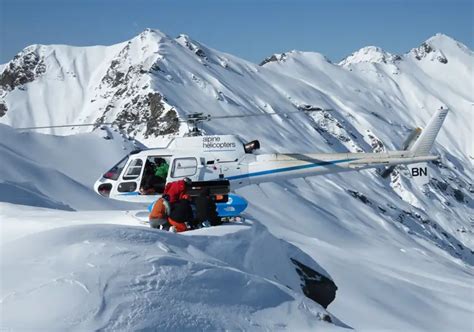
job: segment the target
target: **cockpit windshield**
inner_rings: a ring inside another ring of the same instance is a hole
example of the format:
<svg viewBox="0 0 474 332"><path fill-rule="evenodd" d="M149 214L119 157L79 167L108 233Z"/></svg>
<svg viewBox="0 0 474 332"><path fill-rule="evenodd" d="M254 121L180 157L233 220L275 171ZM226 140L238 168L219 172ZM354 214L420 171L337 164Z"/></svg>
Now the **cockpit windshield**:
<svg viewBox="0 0 474 332"><path fill-rule="evenodd" d="M108 171L102 177L113 180L117 180L119 177L123 169L127 162L129 156L127 155L122 159L114 166Z"/></svg>

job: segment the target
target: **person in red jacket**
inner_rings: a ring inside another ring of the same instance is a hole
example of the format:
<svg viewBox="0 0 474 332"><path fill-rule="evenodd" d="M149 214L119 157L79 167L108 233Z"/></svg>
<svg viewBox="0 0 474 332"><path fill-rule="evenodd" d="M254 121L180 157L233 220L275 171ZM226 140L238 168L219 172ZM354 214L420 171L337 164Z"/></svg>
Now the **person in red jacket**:
<svg viewBox="0 0 474 332"><path fill-rule="evenodd" d="M186 186L190 184L191 180L189 178L185 178L182 180L180 180L172 182L167 183L163 194L168 195L170 204L173 204L178 201L181 197L186 191Z"/></svg>

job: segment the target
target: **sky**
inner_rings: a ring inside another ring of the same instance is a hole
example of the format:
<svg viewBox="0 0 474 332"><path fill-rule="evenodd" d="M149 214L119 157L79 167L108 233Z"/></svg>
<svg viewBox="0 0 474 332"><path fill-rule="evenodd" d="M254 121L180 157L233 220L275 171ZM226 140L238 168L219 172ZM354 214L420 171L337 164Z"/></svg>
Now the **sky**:
<svg viewBox="0 0 474 332"><path fill-rule="evenodd" d="M256 63L273 54L292 50L311 51L319 52L336 62L362 47L371 45L378 46L392 53L402 54L417 46L436 33L441 32L460 41L472 49L474 45L474 0L290 0L199 0L195 1L173 0L0 0L0 63L5 63L25 47L32 44L65 44L81 46L90 45L109 45L130 39L146 28L158 29L174 38L182 32L210 47L239 56Z"/></svg>

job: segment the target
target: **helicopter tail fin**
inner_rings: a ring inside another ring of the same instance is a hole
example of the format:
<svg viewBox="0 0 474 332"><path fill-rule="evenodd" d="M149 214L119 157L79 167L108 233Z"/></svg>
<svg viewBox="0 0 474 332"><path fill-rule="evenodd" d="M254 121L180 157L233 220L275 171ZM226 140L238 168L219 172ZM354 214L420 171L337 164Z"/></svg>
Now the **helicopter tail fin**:
<svg viewBox="0 0 474 332"><path fill-rule="evenodd" d="M432 117L429 121L425 129L424 129L419 137L409 149L409 151L413 153L414 156L428 156L431 149L445 119L448 113L449 109L441 107Z"/></svg>

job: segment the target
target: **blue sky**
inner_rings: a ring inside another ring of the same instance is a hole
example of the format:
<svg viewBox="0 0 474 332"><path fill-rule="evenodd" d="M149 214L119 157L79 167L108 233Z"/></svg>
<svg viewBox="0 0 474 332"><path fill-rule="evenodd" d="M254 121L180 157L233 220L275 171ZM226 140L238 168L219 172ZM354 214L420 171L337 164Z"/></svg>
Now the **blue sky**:
<svg viewBox="0 0 474 332"><path fill-rule="evenodd" d="M132 1L116 0L0 0L0 63L5 63L24 47L31 44L108 45L130 39L148 27L158 29L173 37L183 33L216 49L234 54L254 62L259 62L268 55L294 49L321 52L335 62L366 45L378 45L391 53L404 53L438 32L444 33L462 42L472 49L474 42L474 0L359 0L323 0L319 1L301 0L284 1L280 0L198 0L194 1L174 0L136 0Z"/></svg>

